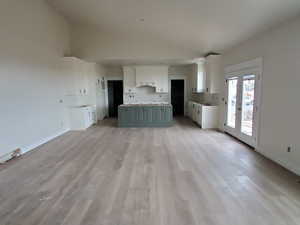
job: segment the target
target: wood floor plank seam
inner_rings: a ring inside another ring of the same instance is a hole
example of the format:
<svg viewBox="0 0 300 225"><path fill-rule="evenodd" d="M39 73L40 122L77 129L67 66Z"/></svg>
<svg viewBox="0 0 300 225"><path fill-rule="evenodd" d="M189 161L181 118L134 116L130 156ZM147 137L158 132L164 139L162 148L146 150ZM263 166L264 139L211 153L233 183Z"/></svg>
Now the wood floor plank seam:
<svg viewBox="0 0 300 225"><path fill-rule="evenodd" d="M251 225L255 224L270 225L300 225L300 185L295 181L300 178L257 153L246 145L223 133L213 130L202 130L187 118L177 118L173 127L164 128L118 128L116 119L107 119L85 131L69 132L45 144L0 168L0 225L170 225Z"/></svg>

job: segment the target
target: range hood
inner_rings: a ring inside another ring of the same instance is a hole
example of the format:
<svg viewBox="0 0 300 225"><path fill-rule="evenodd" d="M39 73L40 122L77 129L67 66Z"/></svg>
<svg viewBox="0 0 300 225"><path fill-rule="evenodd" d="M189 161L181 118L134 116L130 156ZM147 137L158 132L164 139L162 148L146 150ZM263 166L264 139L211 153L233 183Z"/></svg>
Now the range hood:
<svg viewBox="0 0 300 225"><path fill-rule="evenodd" d="M137 88L142 87L151 87L155 88L156 87L155 82L140 82L136 84L136 86Z"/></svg>
<svg viewBox="0 0 300 225"><path fill-rule="evenodd" d="M125 93L134 93L136 88L146 87L150 87L155 88L155 92L158 93L167 93L169 89L168 88L168 66L160 66L162 65L154 66L138 66L134 65L136 66L126 66L123 68L124 74L124 83Z"/></svg>
<svg viewBox="0 0 300 225"><path fill-rule="evenodd" d="M168 66L136 66L136 87L141 87L146 86L155 87L155 88L159 86L161 81L163 77L168 77Z"/></svg>

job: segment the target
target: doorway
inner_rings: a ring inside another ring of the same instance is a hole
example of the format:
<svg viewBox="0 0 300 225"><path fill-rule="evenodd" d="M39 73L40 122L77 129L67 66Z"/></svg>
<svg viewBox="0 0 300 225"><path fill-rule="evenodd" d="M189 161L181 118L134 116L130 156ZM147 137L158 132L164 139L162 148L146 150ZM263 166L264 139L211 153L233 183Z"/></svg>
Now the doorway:
<svg viewBox="0 0 300 225"><path fill-rule="evenodd" d="M257 136L258 114L259 87L260 85L259 73L256 71L245 73L241 73L234 76L230 76L226 78L226 88L227 92L225 104L226 108L225 131L251 146L253 147L257 147Z"/></svg>
<svg viewBox="0 0 300 225"><path fill-rule="evenodd" d="M118 106L122 104L123 104L123 81L121 80L112 80L108 81L108 99L109 117L118 117Z"/></svg>
<svg viewBox="0 0 300 225"><path fill-rule="evenodd" d="M171 80L171 103L173 107L173 115L176 116L183 116L184 114L184 100L185 90L184 92L185 81L180 79L176 80Z"/></svg>

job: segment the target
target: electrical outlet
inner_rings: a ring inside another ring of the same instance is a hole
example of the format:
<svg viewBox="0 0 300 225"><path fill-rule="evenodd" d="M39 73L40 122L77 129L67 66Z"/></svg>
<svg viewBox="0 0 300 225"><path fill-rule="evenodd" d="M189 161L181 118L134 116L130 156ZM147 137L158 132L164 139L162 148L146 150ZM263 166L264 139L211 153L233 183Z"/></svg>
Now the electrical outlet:
<svg viewBox="0 0 300 225"><path fill-rule="evenodd" d="M19 149L14 150L11 154L11 159L17 158L17 157L21 156L21 149L17 148Z"/></svg>

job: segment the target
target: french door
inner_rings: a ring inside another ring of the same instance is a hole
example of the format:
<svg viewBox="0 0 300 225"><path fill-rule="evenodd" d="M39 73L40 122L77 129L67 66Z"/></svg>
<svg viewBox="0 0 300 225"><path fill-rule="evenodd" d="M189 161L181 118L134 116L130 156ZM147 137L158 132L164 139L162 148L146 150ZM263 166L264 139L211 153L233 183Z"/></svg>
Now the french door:
<svg viewBox="0 0 300 225"><path fill-rule="evenodd" d="M250 72L238 73L226 76L226 87L227 93L225 102L226 108L225 127L225 131L251 146L257 147L257 133L259 102L259 97L260 76L259 72L255 71L248 71Z"/></svg>

